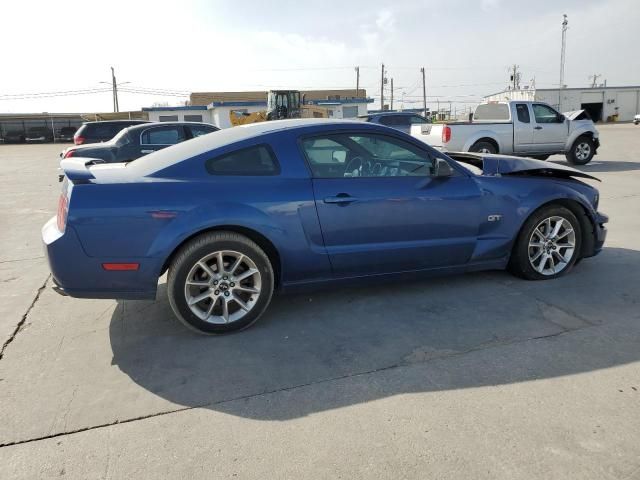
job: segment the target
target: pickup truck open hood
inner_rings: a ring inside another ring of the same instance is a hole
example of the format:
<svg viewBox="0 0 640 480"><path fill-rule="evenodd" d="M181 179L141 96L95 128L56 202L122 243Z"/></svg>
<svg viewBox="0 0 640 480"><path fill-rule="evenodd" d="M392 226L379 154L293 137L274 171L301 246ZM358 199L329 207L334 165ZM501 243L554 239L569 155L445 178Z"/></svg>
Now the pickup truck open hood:
<svg viewBox="0 0 640 480"><path fill-rule="evenodd" d="M591 119L588 113L583 109L584 110L579 110L567 112L562 113L567 119L572 120L591 120Z"/></svg>
<svg viewBox="0 0 640 480"><path fill-rule="evenodd" d="M447 152L447 155L459 162L469 164L482 170L482 175L488 176L511 175L529 175L545 177L565 178L576 177L587 178L600 181L598 178L571 167L551 162L527 158L499 155L501 154L485 154L462 152Z"/></svg>

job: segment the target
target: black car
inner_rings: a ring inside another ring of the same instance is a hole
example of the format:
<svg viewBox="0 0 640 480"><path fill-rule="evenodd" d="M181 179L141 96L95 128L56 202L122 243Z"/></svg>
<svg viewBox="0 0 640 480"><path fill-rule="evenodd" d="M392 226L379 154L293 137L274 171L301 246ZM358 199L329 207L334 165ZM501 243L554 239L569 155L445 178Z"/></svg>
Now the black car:
<svg viewBox="0 0 640 480"><path fill-rule="evenodd" d="M406 112L381 112L358 117L366 121L391 127L409 134L411 129L411 126L415 124L422 124L431 123L429 120L422 116L414 113Z"/></svg>
<svg viewBox="0 0 640 480"><path fill-rule="evenodd" d="M56 140L65 142L69 142L73 141L75 133L76 133L77 129L76 127L63 127L58 131L58 135L56 136Z"/></svg>
<svg viewBox="0 0 640 480"><path fill-rule="evenodd" d="M106 121L86 122L75 132L73 140L76 145L104 142L110 140L123 129L135 125L150 123L144 120L115 120L113 121Z"/></svg>
<svg viewBox="0 0 640 480"><path fill-rule="evenodd" d="M211 124L192 122L158 122L132 126L121 130L112 140L98 144L74 146L70 146L61 153L61 158L78 157L86 157L98 159L106 163L129 162L147 154L190 139L217 131L219 128Z"/></svg>

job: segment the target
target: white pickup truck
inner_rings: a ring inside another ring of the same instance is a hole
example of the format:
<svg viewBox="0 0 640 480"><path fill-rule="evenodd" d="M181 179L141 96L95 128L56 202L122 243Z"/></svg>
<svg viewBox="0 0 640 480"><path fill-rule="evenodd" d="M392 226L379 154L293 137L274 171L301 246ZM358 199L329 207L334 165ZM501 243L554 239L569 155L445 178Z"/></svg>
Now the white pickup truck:
<svg viewBox="0 0 640 480"><path fill-rule="evenodd" d="M597 152L599 145L599 135L593 123L584 110L561 114L545 103L525 101L485 102L477 106L471 120L467 122L449 122L441 124L432 124L412 125L411 135L436 148L446 151L496 153L526 156L546 160L550 155L564 153L568 161L573 164L583 165L589 162Z"/></svg>

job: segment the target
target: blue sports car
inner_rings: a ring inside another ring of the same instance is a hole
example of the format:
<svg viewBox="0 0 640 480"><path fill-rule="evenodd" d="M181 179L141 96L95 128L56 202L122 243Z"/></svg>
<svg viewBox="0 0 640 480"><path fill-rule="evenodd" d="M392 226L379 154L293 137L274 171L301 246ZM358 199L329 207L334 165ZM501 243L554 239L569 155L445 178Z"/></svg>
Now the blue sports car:
<svg viewBox="0 0 640 480"><path fill-rule="evenodd" d="M269 305L273 292L349 282L504 268L529 280L551 279L567 273L580 259L598 254L605 240L607 216L597 212L599 191L575 177L593 177L572 168L537 160L480 154L444 154L397 130L370 123L316 119L275 121L237 127L196 138L149 155L128 164L94 164L90 158L69 158L61 161L65 176L56 216L43 227L42 236L57 292L75 297L92 298L155 299L159 278L168 270L168 298L177 317L189 327L203 333L218 334L245 328L254 323Z"/></svg>

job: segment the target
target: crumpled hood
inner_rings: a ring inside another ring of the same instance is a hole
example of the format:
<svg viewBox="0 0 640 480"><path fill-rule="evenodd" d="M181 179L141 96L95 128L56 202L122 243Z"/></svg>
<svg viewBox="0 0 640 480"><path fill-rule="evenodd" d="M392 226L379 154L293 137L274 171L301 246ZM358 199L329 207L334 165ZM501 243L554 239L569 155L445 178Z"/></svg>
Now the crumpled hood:
<svg viewBox="0 0 640 480"><path fill-rule="evenodd" d="M591 119L585 109L581 110L572 111L568 112L564 112L563 114L567 119L572 120L591 120Z"/></svg>
<svg viewBox="0 0 640 480"><path fill-rule="evenodd" d="M453 153L446 153L457 161L469 164L482 169L482 175L488 176L505 175L535 175L545 177L567 178L574 177L578 177L587 178L600 181L598 178L571 167L556 163L528 158L500 155L502 154L483 154L466 152L462 153L457 152Z"/></svg>

